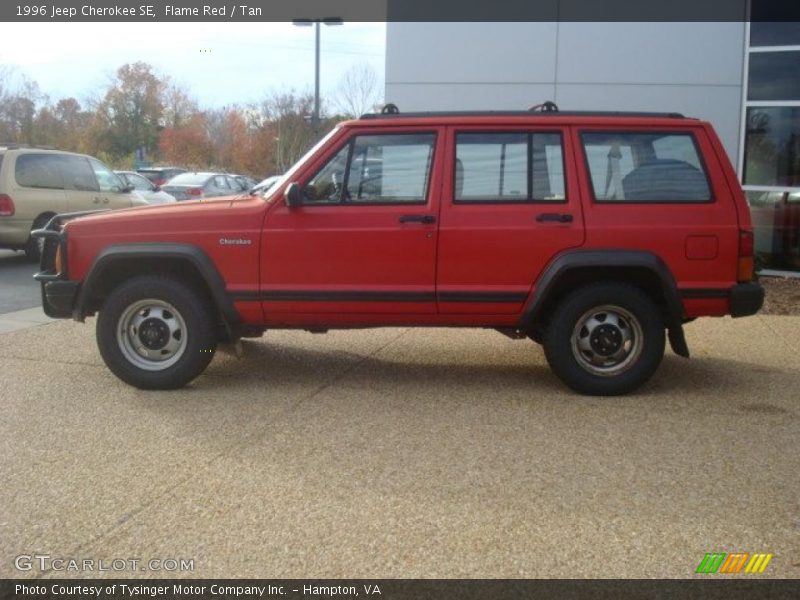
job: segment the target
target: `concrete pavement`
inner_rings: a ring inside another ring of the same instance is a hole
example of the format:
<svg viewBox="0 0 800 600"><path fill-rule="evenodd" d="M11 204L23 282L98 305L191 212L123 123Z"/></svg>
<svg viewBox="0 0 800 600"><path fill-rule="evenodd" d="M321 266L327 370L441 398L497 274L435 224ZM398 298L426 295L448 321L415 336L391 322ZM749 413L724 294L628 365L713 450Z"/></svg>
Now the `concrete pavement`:
<svg viewBox="0 0 800 600"><path fill-rule="evenodd" d="M300 332L269 332L263 339L246 342L243 360L219 353L206 373L187 389L170 393L137 391L117 380L103 365L94 344L94 323L60 322L0 335L0 355L4 369L0 426L0 577L52 577L65 573L14 570L13 557L37 552L77 558L192 558L196 563L193 573L134 572L115 575L223 577L690 577L706 552L770 552L776 554L762 577L800 577L800 406L800 317L758 317L743 319L703 319L686 327L693 358L688 362L669 353L654 379L639 394L611 399L580 397L568 391L548 370L540 347L482 330L383 329L314 335Z"/></svg>

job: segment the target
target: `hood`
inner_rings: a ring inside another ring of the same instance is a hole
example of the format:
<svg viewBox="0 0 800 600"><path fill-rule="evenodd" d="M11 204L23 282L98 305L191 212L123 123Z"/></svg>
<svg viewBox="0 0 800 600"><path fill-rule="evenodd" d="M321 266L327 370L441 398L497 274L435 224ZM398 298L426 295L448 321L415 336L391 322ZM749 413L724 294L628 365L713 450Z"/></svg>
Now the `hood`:
<svg viewBox="0 0 800 600"><path fill-rule="evenodd" d="M176 203L152 204L126 209L101 211L68 221L64 227L69 235L113 237L118 236L126 238L163 231L186 230L188 226L196 226L213 227L214 220L223 216L236 200L248 200L239 195Z"/></svg>

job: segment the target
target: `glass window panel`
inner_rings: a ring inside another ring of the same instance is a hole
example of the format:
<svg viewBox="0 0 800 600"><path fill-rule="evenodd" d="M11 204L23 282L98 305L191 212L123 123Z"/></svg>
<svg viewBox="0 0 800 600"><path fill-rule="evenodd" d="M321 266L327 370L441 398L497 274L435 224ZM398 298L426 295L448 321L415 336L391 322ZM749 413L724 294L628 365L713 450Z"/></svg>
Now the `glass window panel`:
<svg viewBox="0 0 800 600"><path fill-rule="evenodd" d="M98 160L89 158L89 160L95 175L99 184L100 192L120 192L123 186L117 175L104 164Z"/></svg>
<svg viewBox="0 0 800 600"><path fill-rule="evenodd" d="M800 107L774 107L760 108L752 107L747 110L746 124L745 155L743 180L746 185L791 186L800 186Z"/></svg>
<svg viewBox="0 0 800 600"><path fill-rule="evenodd" d="M88 159L80 156L68 155L64 155L62 158L63 175L66 189L78 191L91 192L95 192L100 191L97 179Z"/></svg>
<svg viewBox="0 0 800 600"><path fill-rule="evenodd" d="M347 184L347 191L345 201L353 203L417 203L425 201L435 138L435 134L421 134L403 135L388 135L359 136L355 139Z"/></svg>
<svg viewBox="0 0 800 600"><path fill-rule="evenodd" d="M711 200L711 191L691 134L651 133L620 132L584 133L582 137L595 197L598 202L702 202Z"/></svg>
<svg viewBox="0 0 800 600"><path fill-rule="evenodd" d="M755 237L755 249L757 268L786 269L800 269L800 191L772 192L762 192L748 191L747 195L750 206L751 216Z"/></svg>
<svg viewBox="0 0 800 600"><path fill-rule="evenodd" d="M533 133L532 138L532 192L534 200L547 201L562 201L566 200L565 189L561 135L557 133Z"/></svg>
<svg viewBox="0 0 800 600"><path fill-rule="evenodd" d="M328 161L304 187L303 193L305 202L319 204L340 202L342 188L350 145L342 147L333 158Z"/></svg>
<svg viewBox="0 0 800 600"><path fill-rule="evenodd" d="M456 144L456 156L455 199L459 201L525 201L528 197L528 135L523 133L478 133L474 134L458 134Z"/></svg>
<svg viewBox="0 0 800 600"><path fill-rule="evenodd" d="M22 154L17 158L15 170L15 179L19 185L25 187L49 189L64 189L61 164L62 160L60 155L52 154Z"/></svg>
<svg viewBox="0 0 800 600"><path fill-rule="evenodd" d="M749 53L748 101L796 100L800 100L800 51L780 51L776 52L767 52Z"/></svg>
<svg viewBox="0 0 800 600"><path fill-rule="evenodd" d="M777 21L769 22L752 22L750 32L750 43L751 47L777 46L800 45L800 22L794 21L783 22Z"/></svg>

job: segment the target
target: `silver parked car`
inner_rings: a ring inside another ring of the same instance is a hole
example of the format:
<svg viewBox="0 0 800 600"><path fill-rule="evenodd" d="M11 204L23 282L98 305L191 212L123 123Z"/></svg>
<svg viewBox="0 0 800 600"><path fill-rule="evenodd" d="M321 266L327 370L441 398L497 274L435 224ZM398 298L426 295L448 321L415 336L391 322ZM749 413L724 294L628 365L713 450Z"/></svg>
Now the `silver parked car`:
<svg viewBox="0 0 800 600"><path fill-rule="evenodd" d="M164 185L163 189L174 196L178 201L191 200L200 200L206 198L237 195L241 194L241 188L237 181L230 175L220 173L202 172L187 172L175 176Z"/></svg>
<svg viewBox="0 0 800 600"><path fill-rule="evenodd" d="M147 178L133 171L115 171L116 174L126 183L130 186L150 204L160 204L173 203L177 200L174 196L164 191L158 186L154 184Z"/></svg>

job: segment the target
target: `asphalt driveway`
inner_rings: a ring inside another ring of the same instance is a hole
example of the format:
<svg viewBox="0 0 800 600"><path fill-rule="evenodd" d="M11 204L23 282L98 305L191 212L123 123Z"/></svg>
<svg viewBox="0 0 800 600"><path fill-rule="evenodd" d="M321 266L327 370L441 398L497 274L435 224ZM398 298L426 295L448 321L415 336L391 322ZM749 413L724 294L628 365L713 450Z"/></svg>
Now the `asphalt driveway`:
<svg viewBox="0 0 800 600"><path fill-rule="evenodd" d="M94 343L94 323L56 322L0 335L3 372L0 423L0 576L49 577L65 573L14 570L14 556L33 553L82 558L192 558L195 571L168 576L223 577L690 577L706 552L769 552L775 555L762 577L800 577L800 317L757 317L739 320L706 318L686 327L693 358L688 362L669 353L656 377L637 395L613 399L579 397L565 389L549 372L540 347L483 330L384 329L315 335L299 332L274 332L246 344L244 359L219 353L206 373L184 391L141 392L119 382L102 364ZM166 575L146 572L115 575Z"/></svg>
<svg viewBox="0 0 800 600"><path fill-rule="evenodd" d="M22 252L16 252L8 250L0 250L0 273L2 277L2 284L0 284L0 315L10 312L41 306L40 286L33 278L33 274L39 270L39 264L29 261Z"/></svg>

